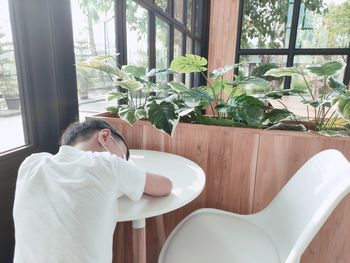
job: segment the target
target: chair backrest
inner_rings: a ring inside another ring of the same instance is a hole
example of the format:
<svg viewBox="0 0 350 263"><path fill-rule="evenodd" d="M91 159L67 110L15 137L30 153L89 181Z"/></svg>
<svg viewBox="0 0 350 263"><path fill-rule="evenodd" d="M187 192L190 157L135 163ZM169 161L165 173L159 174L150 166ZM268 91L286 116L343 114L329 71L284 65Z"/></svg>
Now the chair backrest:
<svg viewBox="0 0 350 263"><path fill-rule="evenodd" d="M338 150L326 150L314 156L301 167L266 208L259 212L252 215L251 220L265 230L274 242L280 254L281 262L289 263L294 262L298 262L303 252L340 201L350 192L350 163Z"/></svg>

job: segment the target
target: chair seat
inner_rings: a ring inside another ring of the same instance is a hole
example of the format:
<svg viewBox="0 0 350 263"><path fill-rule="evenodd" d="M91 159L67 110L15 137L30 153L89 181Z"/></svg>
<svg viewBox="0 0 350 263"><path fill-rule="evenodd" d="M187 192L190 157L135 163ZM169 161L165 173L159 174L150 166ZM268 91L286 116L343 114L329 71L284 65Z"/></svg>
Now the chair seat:
<svg viewBox="0 0 350 263"><path fill-rule="evenodd" d="M170 263L224 263L228 262L233 263L271 263L280 262L278 252L269 237L262 230L252 223L248 221L244 220L244 216L236 215L232 213L223 213L219 210L209 209L201 209L186 218L185 220L181 222L169 237L163 249L159 262Z"/></svg>

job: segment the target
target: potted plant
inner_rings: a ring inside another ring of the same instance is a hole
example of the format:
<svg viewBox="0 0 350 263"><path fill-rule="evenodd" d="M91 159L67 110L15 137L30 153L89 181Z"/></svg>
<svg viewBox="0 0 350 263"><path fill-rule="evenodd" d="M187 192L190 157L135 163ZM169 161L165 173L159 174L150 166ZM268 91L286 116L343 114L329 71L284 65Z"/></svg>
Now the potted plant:
<svg viewBox="0 0 350 263"><path fill-rule="evenodd" d="M177 124L180 120L193 123L238 127L264 128L287 118L293 118L295 114L285 109L275 109L268 104L266 98L258 98L248 95L245 88L248 85L267 85L267 81L260 78L236 75L232 81L226 80L224 75L238 67L237 63L213 70L209 75L206 74L207 59L194 55L189 54L175 58L168 69L153 69L147 72L146 68L130 65L118 67L106 61L114 58L110 56L97 56L77 65L81 68L88 68L105 72L113 80L115 85L120 89L110 93L108 99L123 100L127 99L125 103L110 107L107 110L116 114L131 125L141 119L147 119L157 128L171 135L174 131ZM167 82L154 82L155 76L171 74L175 72L182 73L190 73L199 72L207 80L207 85L189 88L182 83L173 81ZM213 116L206 116L203 112L210 107Z"/></svg>
<svg viewBox="0 0 350 263"><path fill-rule="evenodd" d="M264 76L265 73L271 69L278 68L278 67L276 64L272 63L265 63L259 65L253 69L251 75L257 77L262 78L270 82L270 86L267 88L271 88L272 90L276 90L280 88L280 87L283 82L283 78L278 78L271 76ZM266 91L266 87L262 90Z"/></svg>
<svg viewBox="0 0 350 263"><path fill-rule="evenodd" d="M345 85L337 81L334 77L342 67L342 63L337 61L328 61L321 65L317 66L311 66L301 69L294 67L273 68L266 72L263 76L279 78L284 77L301 78L304 82L306 89L306 95L303 90L295 88L287 90L279 90L268 92L263 96L278 100L287 110L287 107L283 104L281 99L283 94L287 92L299 96L301 101L307 109L307 116L306 120L299 119L297 122L305 124L310 129L325 135L342 135L349 136L349 113L350 109L347 105L348 91Z"/></svg>

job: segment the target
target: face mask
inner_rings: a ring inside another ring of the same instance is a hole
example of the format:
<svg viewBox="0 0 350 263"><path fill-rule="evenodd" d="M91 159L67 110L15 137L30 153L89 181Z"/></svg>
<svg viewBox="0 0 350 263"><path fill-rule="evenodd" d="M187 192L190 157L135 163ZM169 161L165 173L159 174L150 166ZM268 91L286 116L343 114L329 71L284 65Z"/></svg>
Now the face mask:
<svg viewBox="0 0 350 263"><path fill-rule="evenodd" d="M117 147L122 154L122 159L126 160L126 155L119 144L113 137L112 135L111 138L113 141L117 146ZM100 144L101 144L104 149L112 154L118 155L117 154L113 153L107 149L107 147L99 140L98 140Z"/></svg>

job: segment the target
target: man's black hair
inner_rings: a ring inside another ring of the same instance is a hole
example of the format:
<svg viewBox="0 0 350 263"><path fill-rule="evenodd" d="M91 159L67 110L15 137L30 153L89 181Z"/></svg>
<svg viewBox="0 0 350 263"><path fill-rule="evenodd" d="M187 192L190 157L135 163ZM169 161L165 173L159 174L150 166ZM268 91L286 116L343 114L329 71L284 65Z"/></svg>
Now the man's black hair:
<svg viewBox="0 0 350 263"><path fill-rule="evenodd" d="M96 132L104 129L108 129L111 131L112 135L117 141L121 140L127 148L126 159L128 160L130 156L129 149L128 145L126 141L119 131L117 130L108 123L102 120L88 120L83 122L75 122L69 125L64 132L61 138L61 145L67 145L74 146L78 141L82 141L90 139L92 135Z"/></svg>

